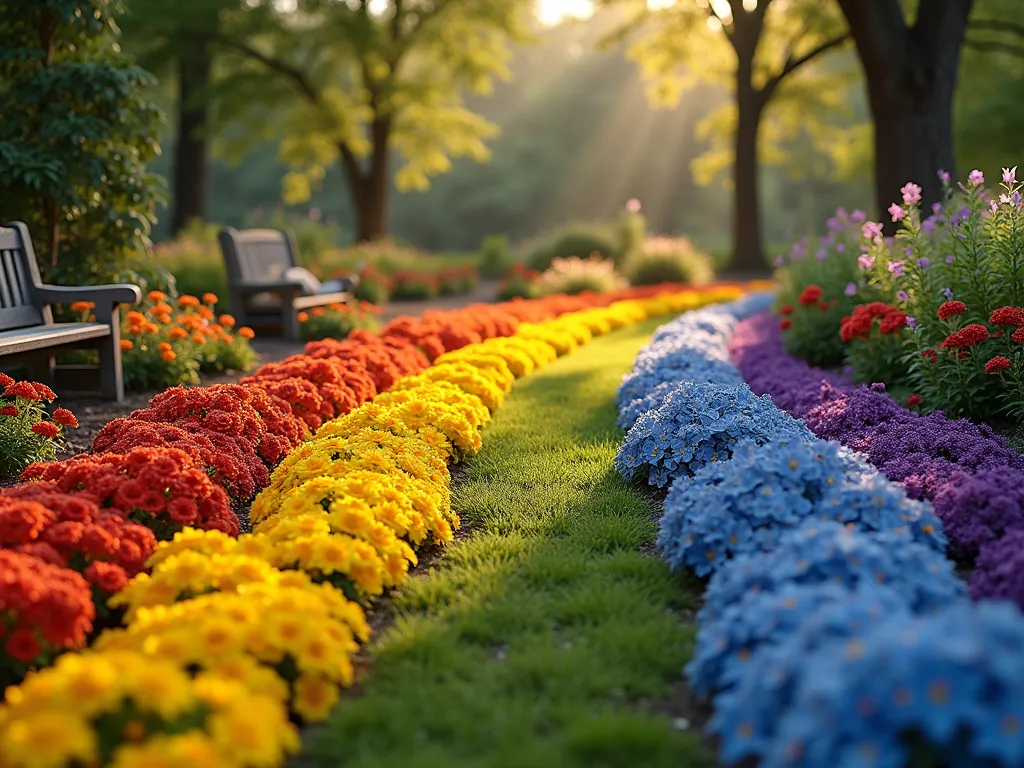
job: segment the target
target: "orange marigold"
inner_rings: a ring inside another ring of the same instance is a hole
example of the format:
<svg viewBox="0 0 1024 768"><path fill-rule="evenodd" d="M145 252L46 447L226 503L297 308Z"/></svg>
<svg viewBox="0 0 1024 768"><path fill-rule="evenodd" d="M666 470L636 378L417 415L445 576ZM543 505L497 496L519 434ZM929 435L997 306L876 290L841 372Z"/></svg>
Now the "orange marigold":
<svg viewBox="0 0 1024 768"><path fill-rule="evenodd" d="M255 332L250 327L244 326L238 329L238 335L246 339L251 339L255 337Z"/></svg>
<svg viewBox="0 0 1024 768"><path fill-rule="evenodd" d="M182 307L192 307L200 305L200 301L197 297L190 295L186 295L179 296L178 301L178 305Z"/></svg>
<svg viewBox="0 0 1024 768"><path fill-rule="evenodd" d="M130 350L134 348L134 344L131 340L125 339L120 340L120 348L122 351L126 351Z"/></svg>
<svg viewBox="0 0 1024 768"><path fill-rule="evenodd" d="M148 298L155 302L159 302L164 300L167 298L165 293L158 290L153 290L148 293Z"/></svg>
<svg viewBox="0 0 1024 768"><path fill-rule="evenodd" d="M164 362L169 363L173 362L177 356L175 352L171 350L165 350L161 352L161 357Z"/></svg>
<svg viewBox="0 0 1024 768"><path fill-rule="evenodd" d="M209 304L217 304L219 300L216 294L209 292L205 292L202 298L202 302Z"/></svg>
<svg viewBox="0 0 1024 768"><path fill-rule="evenodd" d="M93 302L85 301L77 301L72 303L70 307L71 311L78 313L82 313L90 311L95 308L95 304Z"/></svg>
<svg viewBox="0 0 1024 768"><path fill-rule="evenodd" d="M179 327L173 327L169 332L169 338L174 339L183 339L188 337L188 331L183 328Z"/></svg>
<svg viewBox="0 0 1024 768"><path fill-rule="evenodd" d="M218 319L221 325L227 328L232 328L236 324L236 320L232 315L228 314L222 314Z"/></svg>

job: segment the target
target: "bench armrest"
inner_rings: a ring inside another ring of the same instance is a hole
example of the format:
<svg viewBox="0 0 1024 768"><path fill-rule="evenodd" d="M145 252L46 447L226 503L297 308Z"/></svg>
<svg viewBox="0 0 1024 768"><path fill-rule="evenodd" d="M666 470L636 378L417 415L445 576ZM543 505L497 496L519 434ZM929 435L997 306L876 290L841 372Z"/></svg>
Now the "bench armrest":
<svg viewBox="0 0 1024 768"><path fill-rule="evenodd" d="M79 301L89 301L97 304L118 305L136 305L141 299L141 291L137 286L126 284L120 284L89 286L59 286L46 284L37 287L37 293L43 304L68 304Z"/></svg>
<svg viewBox="0 0 1024 768"><path fill-rule="evenodd" d="M244 294L260 293L265 292L281 292L288 293L301 292L303 284L294 280L267 280L265 281L248 281L236 283L233 287L238 291Z"/></svg>

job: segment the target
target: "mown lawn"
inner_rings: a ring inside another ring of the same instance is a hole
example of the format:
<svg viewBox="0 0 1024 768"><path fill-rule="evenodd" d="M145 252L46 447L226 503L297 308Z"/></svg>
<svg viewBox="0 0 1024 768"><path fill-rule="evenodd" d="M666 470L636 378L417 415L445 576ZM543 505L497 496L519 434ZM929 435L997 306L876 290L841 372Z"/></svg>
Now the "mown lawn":
<svg viewBox="0 0 1024 768"><path fill-rule="evenodd" d="M690 651L693 631L680 620L679 611L696 605L696 591L671 574L660 559L640 552L656 535L650 500L616 476L611 463L622 434L615 428L614 392L622 375L659 321L610 334L520 382L485 432L483 453L469 463L455 493L454 504L473 534L452 547L429 575L411 580L394 599L399 618L375 642L373 669L362 679L363 691L344 700L328 724L308 737L302 763L309 766L376 768L526 768L703 766L714 764L696 732L675 729L670 718L646 713L651 703L670 696Z"/></svg>

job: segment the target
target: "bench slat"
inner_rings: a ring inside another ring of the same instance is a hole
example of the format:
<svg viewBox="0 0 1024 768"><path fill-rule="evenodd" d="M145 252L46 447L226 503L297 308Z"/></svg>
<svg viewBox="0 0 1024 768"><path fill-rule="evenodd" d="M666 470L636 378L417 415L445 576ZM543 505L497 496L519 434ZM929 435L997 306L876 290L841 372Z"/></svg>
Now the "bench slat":
<svg viewBox="0 0 1024 768"><path fill-rule="evenodd" d="M60 323L4 331L0 332L0 355L10 355L35 350L43 349L110 336L110 328L107 324L89 323Z"/></svg>

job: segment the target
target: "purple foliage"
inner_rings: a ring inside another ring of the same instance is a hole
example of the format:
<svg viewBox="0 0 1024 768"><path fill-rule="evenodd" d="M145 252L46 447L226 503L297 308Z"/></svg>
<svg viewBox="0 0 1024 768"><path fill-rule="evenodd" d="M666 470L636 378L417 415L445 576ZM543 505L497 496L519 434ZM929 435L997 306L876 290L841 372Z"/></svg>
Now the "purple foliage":
<svg viewBox="0 0 1024 768"><path fill-rule="evenodd" d="M1024 530L1019 529L1007 533L1003 538L982 547L970 585L971 596L976 600L987 599L1009 599L1024 610Z"/></svg>
<svg viewBox="0 0 1024 768"><path fill-rule="evenodd" d="M818 438L837 441L864 454L868 461L893 481L903 483L910 497L931 500L949 538L952 556L971 559L984 544L991 553L995 542L1011 531L1024 531L1024 458L1009 447L1005 439L986 425L964 420L950 420L940 411L923 417L904 408L884 392L884 385L860 386L840 376L813 367L785 352L776 322L770 314L762 313L738 324L729 345L730 355L752 389L759 394L770 394L779 407L804 420ZM978 558L975 581L984 585L990 580L986 570L1009 567L993 556ZM1015 558L1017 570L1024 569L1024 554ZM990 575L1002 585L1009 577ZM1018 584L1024 583L1024 576L1017 574Z"/></svg>

